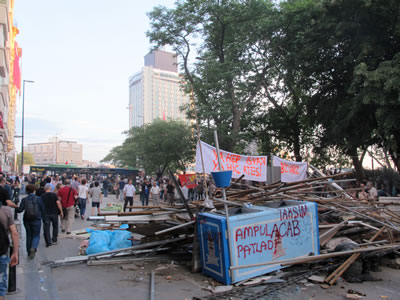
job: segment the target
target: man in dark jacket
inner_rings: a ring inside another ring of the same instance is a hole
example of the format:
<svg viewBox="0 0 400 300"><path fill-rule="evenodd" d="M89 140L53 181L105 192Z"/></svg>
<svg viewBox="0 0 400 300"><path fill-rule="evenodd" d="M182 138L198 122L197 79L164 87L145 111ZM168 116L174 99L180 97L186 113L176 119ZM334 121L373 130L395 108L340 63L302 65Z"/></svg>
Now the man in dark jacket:
<svg viewBox="0 0 400 300"><path fill-rule="evenodd" d="M41 221L45 215L45 208L42 199L34 194L37 186L30 184L25 188L28 196L22 199L20 206L15 210L19 213L25 211L23 219L24 225L26 232L26 247L29 257L29 258L33 259L37 250L40 238Z"/></svg>
<svg viewBox="0 0 400 300"><path fill-rule="evenodd" d="M45 215L43 219L44 229L44 236L46 244L46 248L50 246L57 243L58 231L58 218L59 214L63 219L63 214L62 207L61 203L55 193L51 192L51 184L46 184L44 188L45 193L41 195L42 200L45 207ZM50 231L50 224L52 224L53 233L51 238Z"/></svg>
<svg viewBox="0 0 400 300"><path fill-rule="evenodd" d="M149 200L150 190L152 186L151 185L147 179L145 179L141 186L141 190L140 197L142 204L142 206L148 206Z"/></svg>

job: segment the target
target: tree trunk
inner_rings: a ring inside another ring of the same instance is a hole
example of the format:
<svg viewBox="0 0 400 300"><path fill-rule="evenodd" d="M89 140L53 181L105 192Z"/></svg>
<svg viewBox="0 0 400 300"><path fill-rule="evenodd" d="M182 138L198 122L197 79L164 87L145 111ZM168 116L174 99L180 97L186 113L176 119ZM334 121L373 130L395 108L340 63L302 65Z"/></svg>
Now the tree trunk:
<svg viewBox="0 0 400 300"><path fill-rule="evenodd" d="M358 156L357 149L355 148L348 150L348 154L351 156L356 175L357 180L361 181L365 179L365 175L364 170L362 166L362 160L361 162Z"/></svg>
<svg viewBox="0 0 400 300"><path fill-rule="evenodd" d="M300 133L298 132L296 132L294 137L293 148L296 162L300 162L302 161L302 157L300 152L301 148L300 141Z"/></svg>
<svg viewBox="0 0 400 300"><path fill-rule="evenodd" d="M232 122L231 141L230 146L231 144L231 149L227 150L228 151L233 152L233 148L236 143L236 140L239 134L240 128L240 115L239 108L235 105L233 105L232 110L232 117L233 115Z"/></svg>

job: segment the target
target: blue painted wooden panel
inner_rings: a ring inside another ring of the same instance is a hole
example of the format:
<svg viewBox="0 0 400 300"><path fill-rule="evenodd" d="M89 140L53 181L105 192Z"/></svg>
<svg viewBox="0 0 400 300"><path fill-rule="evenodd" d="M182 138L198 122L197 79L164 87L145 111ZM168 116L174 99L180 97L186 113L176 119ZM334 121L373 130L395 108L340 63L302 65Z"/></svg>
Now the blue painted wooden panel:
<svg viewBox="0 0 400 300"><path fill-rule="evenodd" d="M205 213L198 214L198 234L200 246L202 272L207 275L215 279L228 285L231 283L231 279L229 275L229 268L230 264L229 259L229 249L226 237L226 218L215 214Z"/></svg>
<svg viewBox="0 0 400 300"><path fill-rule="evenodd" d="M252 206L253 211L229 216L230 230L230 239L229 244L226 238L227 231L225 216L212 213L199 213L198 232L200 242L201 260L203 273L225 284L236 282L271 272L280 269L280 265L272 265L239 269L229 272L229 266L240 266L264 262L276 261L319 253L319 239L317 205L310 202L286 201L287 206L276 208ZM229 258L229 251L232 251L232 262Z"/></svg>

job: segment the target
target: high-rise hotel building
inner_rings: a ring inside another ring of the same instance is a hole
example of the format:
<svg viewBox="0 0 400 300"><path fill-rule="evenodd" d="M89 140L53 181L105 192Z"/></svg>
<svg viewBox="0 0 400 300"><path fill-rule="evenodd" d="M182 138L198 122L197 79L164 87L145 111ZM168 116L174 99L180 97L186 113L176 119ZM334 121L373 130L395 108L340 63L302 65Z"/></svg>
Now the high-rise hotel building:
<svg viewBox="0 0 400 300"><path fill-rule="evenodd" d="M186 120L185 112L180 109L184 104L189 103L189 95L185 94L181 87L182 77L178 74L177 58L175 54L159 50L155 50L146 55L144 59L145 65L140 72L133 75L129 78L129 128L138 127L151 122L156 119L161 119L166 120L170 119L179 120Z"/></svg>

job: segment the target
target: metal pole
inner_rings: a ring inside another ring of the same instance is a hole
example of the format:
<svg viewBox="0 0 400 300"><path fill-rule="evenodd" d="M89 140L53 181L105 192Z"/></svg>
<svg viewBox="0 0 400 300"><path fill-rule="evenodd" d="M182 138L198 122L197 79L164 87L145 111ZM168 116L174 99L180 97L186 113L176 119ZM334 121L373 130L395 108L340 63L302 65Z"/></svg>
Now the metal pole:
<svg viewBox="0 0 400 300"><path fill-rule="evenodd" d="M21 156L20 169L20 173L23 172L23 168L24 154L24 105L25 87L25 80L23 80L23 89L22 106L22 126L21 143Z"/></svg>
<svg viewBox="0 0 400 300"><path fill-rule="evenodd" d="M207 202L209 197L208 193L208 189L207 182L205 175L205 171L203 155L201 142L200 137L200 133L199 122L198 118L196 105L194 100L193 91L193 85L192 87L191 96L192 104L194 109L196 122L197 136L199 147L201 158L202 167L203 173L203 179L206 195L205 194L205 199Z"/></svg>
<svg viewBox="0 0 400 300"><path fill-rule="evenodd" d="M154 295L155 297L155 278L154 274L155 275L154 271L151 272L150 281L151 281L150 286L150 300L154 300L155 299Z"/></svg>
<svg viewBox="0 0 400 300"><path fill-rule="evenodd" d="M21 155L20 170L20 174L21 172L23 173L24 152L24 106L25 88L25 83L34 83L34 81L28 80L23 80L23 88L22 107L22 130L21 139Z"/></svg>
<svg viewBox="0 0 400 300"><path fill-rule="evenodd" d="M233 250L230 243L230 237L231 231L229 219L229 215L227 203L226 194L225 188L222 188L223 200L225 201L224 204L224 208L226 217L227 227L227 238L229 250L229 255L230 263L231 265L233 261L232 256L232 250ZM215 129L214 134L214 136L217 154L219 171L221 171L221 167L220 152L218 138L217 132ZM230 270L230 275L232 278L233 271Z"/></svg>

